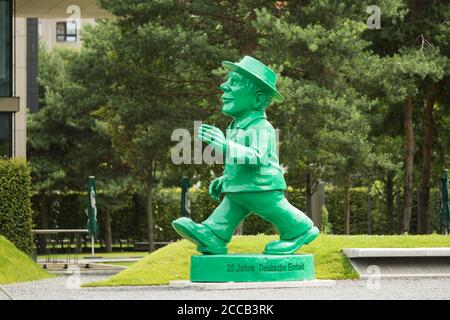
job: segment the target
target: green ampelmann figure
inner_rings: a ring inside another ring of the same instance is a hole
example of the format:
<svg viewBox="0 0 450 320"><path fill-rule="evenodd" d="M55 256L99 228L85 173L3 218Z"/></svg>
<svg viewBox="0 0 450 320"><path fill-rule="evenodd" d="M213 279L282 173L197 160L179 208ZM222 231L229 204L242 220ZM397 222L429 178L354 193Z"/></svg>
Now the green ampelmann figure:
<svg viewBox="0 0 450 320"><path fill-rule="evenodd" d="M283 98L276 88L277 78L275 72L256 59L246 55L239 63L225 61L221 63L229 72L227 81L221 85L223 106L221 111L234 119L227 129L227 137L216 127L205 124L199 127L198 137L226 156L223 176L216 179L209 185L209 195L218 202L221 193L224 193L224 199L207 220L197 223L184 216L172 222L172 226L181 236L197 245L197 251L206 254L227 254L227 246L239 224L250 214L254 213L275 225L281 238L266 244L264 254L283 255L292 254L305 244L312 242L318 236L319 231L304 213L290 204L283 194L287 187L278 160L275 130L266 118L265 111L271 101L282 102Z"/></svg>

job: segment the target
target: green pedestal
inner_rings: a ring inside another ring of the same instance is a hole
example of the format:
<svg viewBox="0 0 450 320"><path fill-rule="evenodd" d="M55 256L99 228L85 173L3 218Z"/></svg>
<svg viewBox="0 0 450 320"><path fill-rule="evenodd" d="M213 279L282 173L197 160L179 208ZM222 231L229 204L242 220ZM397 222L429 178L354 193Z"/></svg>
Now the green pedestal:
<svg viewBox="0 0 450 320"><path fill-rule="evenodd" d="M265 255L200 255L191 257L191 272L190 277L192 282L257 282L280 281L290 281L313 280L315 277L313 255Z"/></svg>

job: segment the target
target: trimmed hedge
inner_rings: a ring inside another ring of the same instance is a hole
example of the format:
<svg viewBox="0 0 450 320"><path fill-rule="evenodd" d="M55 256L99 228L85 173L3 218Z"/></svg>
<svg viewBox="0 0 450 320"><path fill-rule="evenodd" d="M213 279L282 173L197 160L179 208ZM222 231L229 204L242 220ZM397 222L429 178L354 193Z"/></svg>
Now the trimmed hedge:
<svg viewBox="0 0 450 320"><path fill-rule="evenodd" d="M0 235L4 236L10 241L19 249L27 254L31 254L33 247L32 222L31 195L31 184L30 169L25 160L9 159L0 159Z"/></svg>
<svg viewBox="0 0 450 320"><path fill-rule="evenodd" d="M145 200L138 194L122 194L118 207L112 211L112 226L113 240L126 239L132 241L145 241L147 236L147 226ZM180 188L167 188L156 190L153 207L155 226L155 241L169 241L180 238L171 226L171 222L180 216ZM49 200L49 216L50 228L85 228L86 222L85 207L85 195L72 193L65 195L52 195ZM351 234L367 234L367 221L368 199L367 188L352 188L350 192L350 220ZM325 196L327 217L327 233L336 234L343 234L343 190L336 188L326 188ZM191 216L196 221L202 221L210 215L219 203L210 198L206 190L202 189L191 189ZM371 210L373 234L388 234L388 229L386 215L386 206L383 198L373 191L371 196L372 204ZM261 233L268 234L274 234L275 230L272 225L255 215L251 215L244 221L244 234L248 235ZM432 230L438 230L439 216L439 195L437 189L432 189L430 199L430 219ZM303 190L288 188L287 197L291 203L302 211L306 211L306 198ZM99 239L103 238L103 229L104 217L102 205L106 200L99 195L98 204L98 218L100 225L100 232ZM416 230L417 217L413 214L412 225L412 233ZM34 198L35 208L40 208L37 204L38 198ZM36 224L39 224L39 215L36 211ZM412 208L416 208L416 202Z"/></svg>

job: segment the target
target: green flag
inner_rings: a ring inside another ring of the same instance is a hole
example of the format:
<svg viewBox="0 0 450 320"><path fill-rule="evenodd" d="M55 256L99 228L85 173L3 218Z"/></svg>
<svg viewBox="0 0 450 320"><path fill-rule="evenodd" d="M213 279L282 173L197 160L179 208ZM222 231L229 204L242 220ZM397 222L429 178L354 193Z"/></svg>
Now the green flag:
<svg viewBox="0 0 450 320"><path fill-rule="evenodd" d="M444 170L443 177L442 175L441 182L441 210L442 220L444 225L447 230L450 229L450 213L449 192L449 185L448 174L448 170Z"/></svg>
<svg viewBox="0 0 450 320"><path fill-rule="evenodd" d="M87 204L87 208L86 212L88 216L88 219L87 228L91 237L95 238L97 236L98 232L97 216L96 197L96 188L95 179L94 175L89 177L88 185Z"/></svg>

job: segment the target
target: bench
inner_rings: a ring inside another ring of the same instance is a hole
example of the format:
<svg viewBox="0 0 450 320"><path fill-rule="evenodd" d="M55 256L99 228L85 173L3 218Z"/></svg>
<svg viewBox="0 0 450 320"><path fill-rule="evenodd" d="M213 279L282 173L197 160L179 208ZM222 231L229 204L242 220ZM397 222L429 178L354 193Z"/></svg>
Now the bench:
<svg viewBox="0 0 450 320"><path fill-rule="evenodd" d="M433 248L347 248L343 250L344 255L347 257L354 268L359 274L361 278L378 277L389 277L393 278L406 277L450 277L450 247L437 247Z"/></svg>

